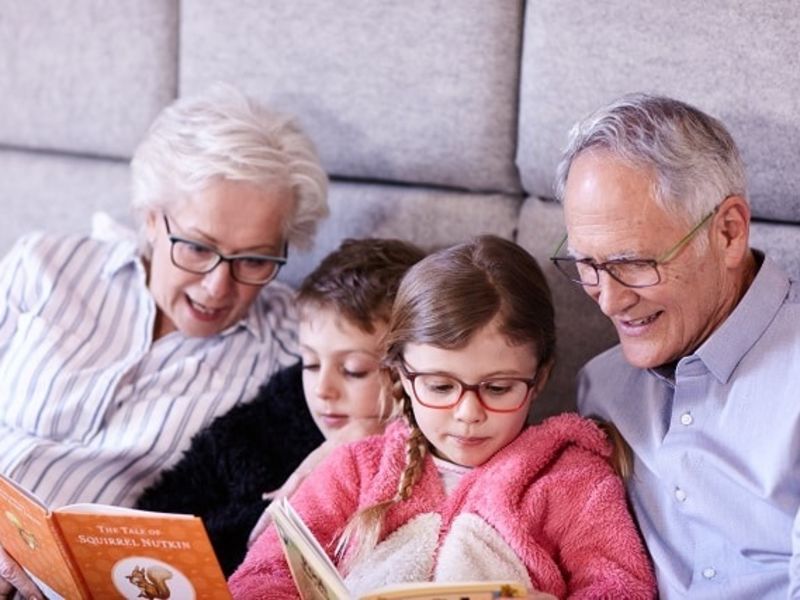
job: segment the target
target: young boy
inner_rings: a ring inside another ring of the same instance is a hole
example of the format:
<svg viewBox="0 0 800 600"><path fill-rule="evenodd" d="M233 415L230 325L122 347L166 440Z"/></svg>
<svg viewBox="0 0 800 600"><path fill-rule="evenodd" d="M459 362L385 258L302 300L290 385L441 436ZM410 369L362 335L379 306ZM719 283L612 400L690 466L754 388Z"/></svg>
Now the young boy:
<svg viewBox="0 0 800 600"><path fill-rule="evenodd" d="M251 402L239 405L195 437L185 455L139 498L137 507L149 510L195 514L202 517L225 575L230 575L244 558L249 534L267 505L263 492L278 489L313 450L317 449L294 479L298 479L335 444L382 431L393 409L384 391L384 376L380 364L380 340L386 328L397 287L406 270L425 255L419 248L399 240L366 239L345 241L305 278L298 292L300 363L276 373Z"/></svg>

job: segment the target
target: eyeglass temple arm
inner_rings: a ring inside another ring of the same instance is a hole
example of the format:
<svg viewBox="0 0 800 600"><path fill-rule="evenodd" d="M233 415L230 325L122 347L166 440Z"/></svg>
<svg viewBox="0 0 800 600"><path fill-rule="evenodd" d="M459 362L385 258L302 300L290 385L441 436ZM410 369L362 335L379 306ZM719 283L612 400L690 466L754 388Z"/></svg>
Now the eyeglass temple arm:
<svg viewBox="0 0 800 600"><path fill-rule="evenodd" d="M550 259L552 259L556 258L559 252L562 248L566 242L568 237L568 233L565 233L556 247L551 254Z"/></svg>
<svg viewBox="0 0 800 600"><path fill-rule="evenodd" d="M677 253L716 213L720 206L721 202L711 211L680 240L671 248L663 254L654 261L659 264L669 262Z"/></svg>

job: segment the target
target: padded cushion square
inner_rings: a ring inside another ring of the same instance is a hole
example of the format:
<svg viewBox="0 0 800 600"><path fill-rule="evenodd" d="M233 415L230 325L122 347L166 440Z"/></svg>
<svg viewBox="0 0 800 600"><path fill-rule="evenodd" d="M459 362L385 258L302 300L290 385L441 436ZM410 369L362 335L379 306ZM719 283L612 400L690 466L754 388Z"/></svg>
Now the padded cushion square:
<svg viewBox="0 0 800 600"><path fill-rule="evenodd" d="M458 192L418 187L361 184L333 182L330 193L331 216L321 224L314 247L310 252L293 254L278 277L294 286L346 237L391 237L409 240L428 251L466 240L475 235L490 233L509 239L513 239L522 198L517 196Z"/></svg>
<svg viewBox="0 0 800 600"><path fill-rule="evenodd" d="M0 150L0 200L3 210L3 225L0 229L0 255L4 255L19 236L33 230L89 233L92 213L102 209L121 221L131 222L129 207L129 167L125 162L40 153Z"/></svg>
<svg viewBox="0 0 800 600"><path fill-rule="evenodd" d="M343 0L331 3L314 0L241 0L233 7L228 0L184 0L181 4L180 94L193 93L218 80L231 82L274 107L299 116L303 126L316 141L326 168L334 175L366 179L451 186L464 189L514 192L520 188L514 163L522 7L520 0L437 2L426 0Z"/></svg>
<svg viewBox="0 0 800 600"><path fill-rule="evenodd" d="M567 280L553 265L549 259L564 234L563 215L561 205L529 196L524 202L520 217L517 241L536 258L544 272L551 289L556 315L557 342L555 367L549 382L532 407L531 418L535 421L554 414L576 409L576 373L588 360L619 341L615 330L609 319L604 316L595 302L577 285Z"/></svg>
<svg viewBox="0 0 800 600"><path fill-rule="evenodd" d="M555 167L573 122L623 93L638 91L664 94L686 101L722 120L728 126L741 149L747 167L751 201L755 217L800 222L800 171L795 167L800 149L800 79L797 75L800 13L794 0L775 0L768 2L710 2L694 0L679 2L632 2L621 0L588 3L581 0L536 0L528 3L525 15L525 41L523 51L518 163L524 187L531 194L551 198Z"/></svg>
<svg viewBox="0 0 800 600"><path fill-rule="evenodd" d="M128 158L157 113L176 96L177 17L178 2L163 0L82 0L76 3L57 0L37 0L33 2L4 2L0 11L0 79L3 89L0 99L0 145L68 151L74 153Z"/></svg>

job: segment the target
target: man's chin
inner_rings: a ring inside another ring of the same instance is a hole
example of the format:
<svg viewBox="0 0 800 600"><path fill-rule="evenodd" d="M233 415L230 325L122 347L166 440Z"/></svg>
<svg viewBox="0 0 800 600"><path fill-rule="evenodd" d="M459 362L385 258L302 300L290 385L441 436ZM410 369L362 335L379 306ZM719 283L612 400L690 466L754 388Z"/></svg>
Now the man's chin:
<svg viewBox="0 0 800 600"><path fill-rule="evenodd" d="M652 348L648 348L646 344L622 341L621 345L624 357L629 364L636 368L645 369L656 368L668 362L663 356Z"/></svg>

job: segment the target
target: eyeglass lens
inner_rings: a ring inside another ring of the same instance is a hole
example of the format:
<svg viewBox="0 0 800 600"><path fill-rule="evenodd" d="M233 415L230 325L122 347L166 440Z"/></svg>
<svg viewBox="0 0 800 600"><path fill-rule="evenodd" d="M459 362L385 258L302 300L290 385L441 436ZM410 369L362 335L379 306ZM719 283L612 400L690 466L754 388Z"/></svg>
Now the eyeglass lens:
<svg viewBox="0 0 800 600"><path fill-rule="evenodd" d="M217 251L209 247L187 241L174 239L172 246L172 259L178 267L197 273L206 273L214 269L223 258ZM266 258L254 257L238 257L228 259L231 264L232 271L234 278L245 283L261 283L270 279L279 268L279 264Z"/></svg>
<svg viewBox="0 0 800 600"><path fill-rule="evenodd" d="M433 407L445 407L452 406L458 403L465 389L474 389L476 386L469 386L450 376L438 374L420 374L413 378L413 388L418 400L423 404ZM508 410L517 408L523 404L529 391L529 385L524 380L498 378L484 381L477 385L477 392L485 406L499 410Z"/></svg>
<svg viewBox="0 0 800 600"><path fill-rule="evenodd" d="M586 285L599 285L599 271L604 270L615 279L625 285L633 287L644 287L657 284L660 280L659 273L655 264L651 261L627 261L609 262L596 265L590 262L570 260L562 260L557 262L558 268L569 278L576 282Z"/></svg>

